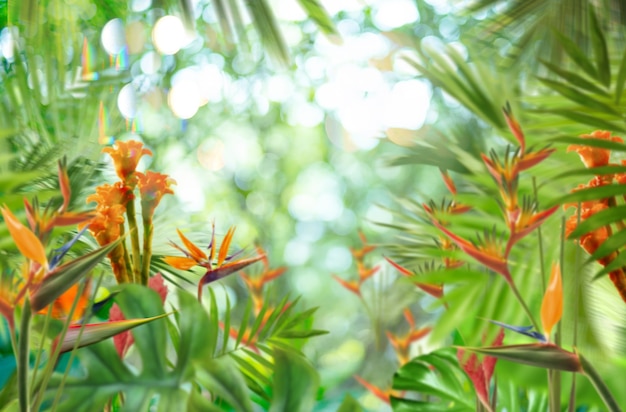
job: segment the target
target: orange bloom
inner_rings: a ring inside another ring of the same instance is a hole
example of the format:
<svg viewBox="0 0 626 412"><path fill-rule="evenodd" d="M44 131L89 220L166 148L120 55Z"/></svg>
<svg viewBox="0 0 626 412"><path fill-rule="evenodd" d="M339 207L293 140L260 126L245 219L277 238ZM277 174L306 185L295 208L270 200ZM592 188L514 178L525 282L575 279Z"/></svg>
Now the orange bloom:
<svg viewBox="0 0 626 412"><path fill-rule="evenodd" d="M10 234L14 242L22 255L29 259L38 263L43 267L47 267L47 259L45 249L41 242L33 232L19 221L8 208L5 204L0 210Z"/></svg>
<svg viewBox="0 0 626 412"><path fill-rule="evenodd" d="M250 278L246 273L241 272L241 276L251 293L254 304L255 314L258 314L262 308L264 300L264 296L263 291L265 284L281 276L288 268L282 267L272 269L270 268L268 259L264 251L261 247L257 247L257 254L264 256L262 260L264 267L263 272L259 275Z"/></svg>
<svg viewBox="0 0 626 412"><path fill-rule="evenodd" d="M357 375L354 375L355 380L356 380L371 393L384 402L390 405L390 398L393 394L391 389L384 390L377 386L372 384L364 379Z"/></svg>
<svg viewBox="0 0 626 412"><path fill-rule="evenodd" d="M89 230L96 239L100 245L104 245L119 238L121 233L120 224L124 223L124 217L125 207L121 205L112 205L112 206L99 210L94 218L89 224ZM87 223L79 225L79 229L82 229Z"/></svg>
<svg viewBox="0 0 626 412"><path fill-rule="evenodd" d="M338 282L345 288L355 294L359 296L361 296L360 287L361 283L357 280L347 281L341 278L336 275L333 275L333 278Z"/></svg>
<svg viewBox="0 0 626 412"><path fill-rule="evenodd" d="M215 259L216 245L214 227L211 242L209 246L210 252L208 256L192 242L188 239L177 229L178 234L186 249L184 249L171 241L171 245L183 253L186 257L168 256L163 258L166 263L175 268L183 270L187 270L197 265L206 269L206 273L201 279L198 285L198 299L202 300L202 289L204 285L220 279L228 275L236 272L264 258L264 255L258 255L251 258L243 259L233 259L235 255L227 256L228 250L234 234L235 228L231 227L225 236L220 247L217 259Z"/></svg>
<svg viewBox="0 0 626 412"><path fill-rule="evenodd" d="M439 298L443 296L443 286L439 285L425 284L426 283L415 282L415 285L425 292L434 297ZM392 260L389 258L385 257L386 260L403 275L409 277L414 277L415 274Z"/></svg>
<svg viewBox="0 0 626 412"><path fill-rule="evenodd" d="M401 337L386 331L387 336L397 355L400 365L403 365L410 360L410 345L426 336L432 329L431 327L427 327L416 329L415 326L415 322L412 313L407 309L404 310L404 315L409 325L409 330L405 335Z"/></svg>
<svg viewBox="0 0 626 412"><path fill-rule="evenodd" d="M576 151L587 168L606 166L609 164L610 150L608 149L580 144L582 145L570 145L567 149L567 151ZM611 141L620 143L624 143L620 137L614 136L613 137L609 131L593 131L590 135L584 134L580 136L583 139L598 139Z"/></svg>
<svg viewBox="0 0 626 412"><path fill-rule="evenodd" d="M148 216L152 216L162 197L166 194L174 194L174 191L169 186L176 183L176 181L165 174L151 171L144 173L137 172L138 180L138 184L141 195L142 214L144 218Z"/></svg>
<svg viewBox="0 0 626 412"><path fill-rule="evenodd" d="M478 246L464 239L453 233L434 219L433 224L446 235L447 235L454 244L465 253L475 259L488 268L502 275L509 284L512 280L508 267L508 263L506 255L502 253L501 248L496 237L491 236L487 233L485 237Z"/></svg>
<svg viewBox="0 0 626 412"><path fill-rule="evenodd" d="M133 199L134 196L131 189L122 182L117 182L112 185L106 183L96 187L96 193L91 195L87 196L86 200L87 204L93 202L97 203L97 209L100 210L117 205L122 205L125 212L127 202Z"/></svg>
<svg viewBox="0 0 626 412"><path fill-rule="evenodd" d="M51 316L56 319L63 319L67 317L70 312L75 300L78 299L76 308L71 319L72 323L78 322L84 316L89 304L89 283L84 287L82 295L77 297L80 285L76 283L54 301L52 304ZM49 309L47 307L37 312L40 314L46 315Z"/></svg>
<svg viewBox="0 0 626 412"><path fill-rule="evenodd" d="M561 318L563 309L563 297L561 277L561 273L559 265L555 264L552 269L550 280L545 292L541 307L541 319L545 337L549 341L552 328L558 323Z"/></svg>
<svg viewBox="0 0 626 412"><path fill-rule="evenodd" d="M117 174L124 183L130 187L134 188L138 179L135 175L136 168L140 159L144 155L152 155L152 152L148 149L143 147L143 143L131 140L126 142L118 141L114 143L115 147L106 147L101 151L110 155L113 160Z"/></svg>
<svg viewBox="0 0 626 412"><path fill-rule="evenodd" d="M525 138L521 127L515 117L514 117L509 103L507 102L505 106L502 108L505 119L509 128L520 145L521 152L522 156L525 152Z"/></svg>

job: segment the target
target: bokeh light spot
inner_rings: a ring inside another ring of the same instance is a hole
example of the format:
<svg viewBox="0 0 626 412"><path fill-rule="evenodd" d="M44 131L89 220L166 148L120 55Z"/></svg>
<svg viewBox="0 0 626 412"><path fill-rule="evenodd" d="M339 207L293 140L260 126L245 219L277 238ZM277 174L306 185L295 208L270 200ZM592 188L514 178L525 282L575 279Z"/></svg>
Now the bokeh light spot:
<svg viewBox="0 0 626 412"><path fill-rule="evenodd" d="M177 16L168 15L159 19L154 26L152 33L152 39L155 46L160 53L166 55L172 55L178 52L183 45L185 37L185 30L182 22Z"/></svg>
<svg viewBox="0 0 626 412"><path fill-rule="evenodd" d="M106 23L101 32L101 39L102 45L106 52L111 55L116 55L120 53L125 45L125 33L123 24L121 19L115 18Z"/></svg>

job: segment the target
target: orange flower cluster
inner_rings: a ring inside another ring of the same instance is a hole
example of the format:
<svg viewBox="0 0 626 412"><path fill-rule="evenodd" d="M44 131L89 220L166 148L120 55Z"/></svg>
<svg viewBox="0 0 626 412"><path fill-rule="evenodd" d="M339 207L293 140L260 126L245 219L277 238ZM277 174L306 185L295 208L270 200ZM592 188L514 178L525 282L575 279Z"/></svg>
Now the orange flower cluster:
<svg viewBox="0 0 626 412"><path fill-rule="evenodd" d="M508 105L503 109L505 118L510 129L519 144L518 148L514 151L508 150L502 160L492 151L489 157L483 153L482 158L488 171L497 185L502 202L505 222L509 230L509 237L503 249L498 235L488 233L476 244L460 237L449 230L446 223L431 205L422 205L434 224L453 243L462 251L490 269L503 276L508 283L513 283L508 266L508 257L512 248L516 243L536 229L550 216L557 210L556 206L544 211L536 211L536 203L529 201L519 202L518 183L520 173L537 165L551 155L555 149L544 148L534 152L527 150L524 135L519 124L512 114ZM449 249L449 243L441 241L442 246ZM445 174L446 185L450 188L449 178ZM451 191L454 195L457 191L453 186ZM445 265L450 268L450 262Z"/></svg>
<svg viewBox="0 0 626 412"><path fill-rule="evenodd" d="M413 315L407 307L404 311L404 315L409 325L409 330L403 336L399 336L387 331L386 333L389 340L396 353L400 367L410 361L410 345L425 337L433 329L430 327L416 328L415 321ZM384 389L377 386L357 375L353 377L371 393L385 403L390 404L390 396L396 396L401 397L404 393L392 391L390 388Z"/></svg>
<svg viewBox="0 0 626 412"><path fill-rule="evenodd" d="M581 202L579 211L577 204L565 204L564 208L574 207L575 211L566 222L566 236L570 236L578 226L579 222L582 222L594 215L617 205L614 197L600 199ZM582 161L587 168L592 168L615 165L610 164L610 149L582 144L569 145L567 151L574 151L578 153ZM588 253L593 255L612 233L612 227L608 224L583 234L578 239L580 246ZM615 182L619 184L626 184L626 173L612 174L597 175L586 184L579 185L574 191L590 188L611 185ZM623 268L617 268L608 273L610 278L622 298L626 303L626 275ZM581 139L595 139L618 143L623 143L623 139L613 135L608 131L595 131L591 134L580 135ZM617 251L596 260L604 267L612 263L618 255ZM617 227L624 229L623 223L619 222ZM626 161L622 161L622 165L626 165Z"/></svg>
<svg viewBox="0 0 626 412"><path fill-rule="evenodd" d="M378 266L371 267L365 264L365 256L377 248L376 246L367 244L367 240L363 233L359 231L359 237L364 246L360 249L351 249L351 252L356 262L359 279L347 281L335 275L332 277L343 286L343 287L361 297L361 286L365 281L373 276L381 268Z"/></svg>
<svg viewBox="0 0 626 412"><path fill-rule="evenodd" d="M141 198L143 220L151 224L151 218L162 197L166 194L173 194L173 190L169 187L176 182L166 175L149 171L142 173L135 170L143 155L152 155L151 151L144 147L141 142L131 140L126 142L116 141L114 147L106 147L101 151L110 155L113 160L116 172L121 181L111 184L104 184L96 188L96 193L87 197L87 203L96 202L96 216L89 225L89 230L101 246L117 239L125 233L125 214L127 215L133 248L132 261L130 259L124 242L109 253L109 258L118 283L123 283L131 281L139 282L138 276L141 266L134 203L135 198L134 191L138 185ZM144 259L149 263L151 247L144 242ZM152 233L152 229L144 227L144 231ZM132 270L133 276L132 280L129 274Z"/></svg>

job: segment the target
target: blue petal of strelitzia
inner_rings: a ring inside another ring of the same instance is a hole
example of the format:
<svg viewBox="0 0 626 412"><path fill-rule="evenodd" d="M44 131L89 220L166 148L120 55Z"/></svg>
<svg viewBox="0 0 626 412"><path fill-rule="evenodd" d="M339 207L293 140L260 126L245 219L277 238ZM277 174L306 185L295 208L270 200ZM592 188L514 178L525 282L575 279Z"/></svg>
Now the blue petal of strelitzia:
<svg viewBox="0 0 626 412"><path fill-rule="evenodd" d="M89 225L87 225L80 231L77 234L74 238L65 244L60 248L55 250L55 255L51 259L49 265L51 269L55 268L66 254L77 241L81 236L87 229Z"/></svg>
<svg viewBox="0 0 626 412"><path fill-rule="evenodd" d="M533 330L533 326L516 326L510 325L497 321L489 320L489 322L502 327L513 331L520 334L530 337L544 343L548 342L547 341L546 337L542 334L538 332Z"/></svg>

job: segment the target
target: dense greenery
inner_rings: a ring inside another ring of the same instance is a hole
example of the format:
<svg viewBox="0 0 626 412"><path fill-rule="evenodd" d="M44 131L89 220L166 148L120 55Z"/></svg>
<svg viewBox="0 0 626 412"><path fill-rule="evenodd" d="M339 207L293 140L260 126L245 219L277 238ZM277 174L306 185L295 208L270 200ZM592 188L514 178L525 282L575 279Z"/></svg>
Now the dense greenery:
<svg viewBox="0 0 626 412"><path fill-rule="evenodd" d="M29 0L0 2L0 245L0 410L262 410L279 411L342 410L620 410L626 399L619 386L626 350L623 201L626 197L623 135L625 99L624 5L617 1L480 1L470 4L440 1L321 2L317 0L253 1Z"/></svg>

